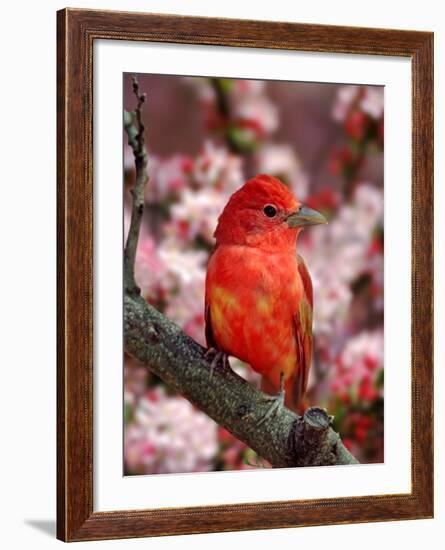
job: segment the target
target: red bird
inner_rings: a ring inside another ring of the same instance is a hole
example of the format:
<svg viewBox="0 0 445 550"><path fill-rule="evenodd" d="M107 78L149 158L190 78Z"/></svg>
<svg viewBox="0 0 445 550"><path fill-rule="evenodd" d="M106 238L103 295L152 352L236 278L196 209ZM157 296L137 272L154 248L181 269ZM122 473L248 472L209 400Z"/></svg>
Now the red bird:
<svg viewBox="0 0 445 550"><path fill-rule="evenodd" d="M219 219L215 233L216 245L209 259L206 280L205 313L207 346L217 352L211 365L216 365L221 357L234 356L249 364L253 370L262 375L262 389L270 395L279 394L275 405L284 404L298 412L306 389L312 354L312 310L313 304L311 279L303 260L296 252L297 237L305 226L326 223L326 219L319 213L302 205L280 180L266 175L258 175L248 181L230 198Z"/></svg>

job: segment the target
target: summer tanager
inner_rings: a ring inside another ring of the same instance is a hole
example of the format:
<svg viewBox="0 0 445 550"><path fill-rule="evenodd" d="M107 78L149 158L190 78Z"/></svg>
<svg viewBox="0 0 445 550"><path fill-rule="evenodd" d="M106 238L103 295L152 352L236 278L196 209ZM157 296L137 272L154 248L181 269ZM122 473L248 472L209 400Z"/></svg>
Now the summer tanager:
<svg viewBox="0 0 445 550"><path fill-rule="evenodd" d="M209 259L206 280L205 313L207 346L218 355L216 365L222 357L226 361L228 355L234 356L249 364L252 369L262 375L262 390L271 395L278 394L277 401L296 411L301 411L301 401L306 389L312 354L312 310L313 304L311 279L303 260L296 250L297 238L303 227L327 222L321 214L302 205L279 179L265 175L258 175L248 181L232 195L219 218L215 233L216 245Z"/></svg>

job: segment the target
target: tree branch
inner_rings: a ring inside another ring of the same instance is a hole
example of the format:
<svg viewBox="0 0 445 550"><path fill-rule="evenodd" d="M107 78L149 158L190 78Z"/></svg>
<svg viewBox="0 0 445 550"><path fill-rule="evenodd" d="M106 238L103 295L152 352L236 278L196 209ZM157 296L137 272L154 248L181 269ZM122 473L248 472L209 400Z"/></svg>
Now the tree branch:
<svg viewBox="0 0 445 550"><path fill-rule="evenodd" d="M128 141L133 151L136 169L136 179L134 188L132 191L133 198L131 220L124 253L124 282L125 292L131 294L139 294L141 289L135 284L134 274L134 269L137 246L141 223L145 205L144 192L145 186L148 180L147 167L148 159L146 150L144 133L145 129L142 119L142 106L146 99L146 94L141 94L139 90L139 86L137 78L133 76L133 91L137 100L137 106L134 112L124 112L124 126L128 136Z"/></svg>
<svg viewBox="0 0 445 550"><path fill-rule="evenodd" d="M124 339L126 351L143 363L154 373L210 417L276 467L308 466L342 464L356 464L356 460L343 445L339 436L331 428L332 418L322 409L315 407L308 409L302 418L283 406L274 417L264 418L270 404L266 399L266 395L247 382L228 367L218 366L211 374L210 364L205 355L206 350L143 299L134 280L134 261L143 210L143 196L144 186L148 179L146 174L147 158L144 146L141 113L142 102L136 78L133 87L139 105L134 113L125 113L125 128L135 156L137 174L133 198L132 218L125 250L124 289Z"/></svg>

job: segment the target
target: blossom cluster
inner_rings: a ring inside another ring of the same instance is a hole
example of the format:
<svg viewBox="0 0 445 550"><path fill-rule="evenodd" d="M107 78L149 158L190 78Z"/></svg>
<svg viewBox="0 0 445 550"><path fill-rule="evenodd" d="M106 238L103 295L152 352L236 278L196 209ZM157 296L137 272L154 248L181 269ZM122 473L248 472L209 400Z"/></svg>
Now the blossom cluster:
<svg viewBox="0 0 445 550"><path fill-rule="evenodd" d="M379 379L383 366L383 332L379 329L375 331L365 330L348 341L334 363L334 367L330 373L332 391L344 401L372 402L379 397L383 397L382 388L378 387Z"/></svg>
<svg viewBox="0 0 445 550"><path fill-rule="evenodd" d="M344 348L337 358L330 373L331 397L329 406L334 409L337 417L335 426L342 435L345 445L357 456L377 463L383 459L383 374L384 370L383 355L383 332L380 328L373 331L364 330L345 344Z"/></svg>
<svg viewBox="0 0 445 550"><path fill-rule="evenodd" d="M132 394L126 394L126 405L132 404L134 408L132 412L133 421L127 424L125 432L125 458L127 470L133 473L168 473L206 471L213 469L213 460L218 452L217 439L217 425L203 413L195 409L188 400L179 396L168 396L165 388L159 385L147 390L144 395L134 402Z"/></svg>
<svg viewBox="0 0 445 550"><path fill-rule="evenodd" d="M335 121L347 123L347 132L355 136L362 135L363 131L355 128L353 132L353 123L359 112L363 116L367 116L375 120L379 120L383 117L384 105L383 87L367 87L352 85L348 85L338 88L337 97L332 109L332 115Z"/></svg>
<svg viewBox="0 0 445 550"><path fill-rule="evenodd" d="M207 128L211 134L223 136L234 146L241 151L254 149L277 129L279 122L278 107L271 101L265 92L266 85L265 81L251 80L237 80L217 78L211 79L188 79L191 85L196 87Z"/></svg>
<svg viewBox="0 0 445 550"><path fill-rule="evenodd" d="M376 294L383 288L383 278L377 279L377 273L380 277L382 265L378 265L370 252L372 246L374 229L383 223L383 192L368 183L360 183L356 188L351 202L343 204L337 208L335 196L330 198L325 191L322 197L324 203L331 207L328 217L333 220L326 226L316 227L307 232L300 240L298 250L307 264L312 278L314 290L314 332L318 337L317 345L330 362L336 354L338 345L341 345L351 330L351 304L354 298L354 282L367 273L372 272ZM381 307L382 303L373 302L371 307ZM311 204L318 202L314 199Z"/></svg>
<svg viewBox="0 0 445 550"><path fill-rule="evenodd" d="M367 160L366 156L367 150L371 148L379 150L383 149L384 137L384 88L377 86L371 87L349 85L340 87L337 93L337 97L332 109L332 115L335 121L343 126L345 142L340 146L335 147L332 153L330 167L333 174L342 175L344 179L344 191L348 195L353 188L358 174Z"/></svg>

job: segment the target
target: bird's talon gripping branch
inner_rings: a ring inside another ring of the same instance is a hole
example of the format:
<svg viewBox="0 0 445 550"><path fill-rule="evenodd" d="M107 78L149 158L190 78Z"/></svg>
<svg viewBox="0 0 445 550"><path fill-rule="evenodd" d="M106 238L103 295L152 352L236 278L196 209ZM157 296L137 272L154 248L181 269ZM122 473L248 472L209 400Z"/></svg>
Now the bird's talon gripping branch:
<svg viewBox="0 0 445 550"><path fill-rule="evenodd" d="M272 417L276 415L283 406L284 408L285 398L284 379L284 375L282 372L280 375L280 389L278 394L274 396L266 396L261 399L261 401L270 402L271 404L266 412L256 425L260 426L267 420Z"/></svg>
<svg viewBox="0 0 445 550"><path fill-rule="evenodd" d="M218 350L217 349L213 347L209 347L204 354L204 358L207 360L213 359L213 358L218 352Z"/></svg>
<svg viewBox="0 0 445 550"><path fill-rule="evenodd" d="M221 351L219 351L212 347L210 347L204 355L205 359L211 360L210 367L210 379L212 379L215 369L221 366L224 370L230 367L227 354Z"/></svg>

